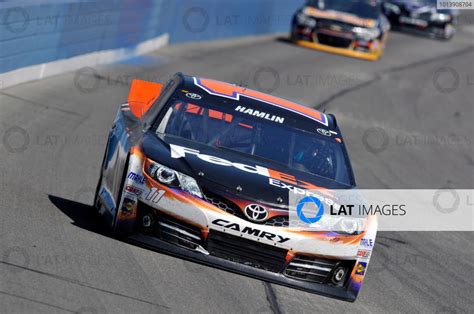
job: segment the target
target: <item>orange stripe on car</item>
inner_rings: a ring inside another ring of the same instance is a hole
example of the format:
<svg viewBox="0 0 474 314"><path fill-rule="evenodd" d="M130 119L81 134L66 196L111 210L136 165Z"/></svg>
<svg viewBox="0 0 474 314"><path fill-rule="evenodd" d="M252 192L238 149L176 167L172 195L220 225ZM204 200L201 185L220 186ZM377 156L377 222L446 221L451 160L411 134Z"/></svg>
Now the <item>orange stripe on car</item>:
<svg viewBox="0 0 474 314"><path fill-rule="evenodd" d="M376 22L372 19L367 19L361 18L351 14L336 11L328 10L327 11L323 10L319 10L313 7L306 7L304 10L304 14L318 18L323 18L328 19L337 20L353 24L359 26L369 27L370 28L375 26Z"/></svg>
<svg viewBox="0 0 474 314"><path fill-rule="evenodd" d="M240 100L240 96L242 96L257 100L272 105L283 108L308 117L321 123L327 126L328 122L327 116L323 113L318 111L293 102L267 94L222 82L209 79L199 78L194 78L195 85L212 95L228 98L235 100Z"/></svg>

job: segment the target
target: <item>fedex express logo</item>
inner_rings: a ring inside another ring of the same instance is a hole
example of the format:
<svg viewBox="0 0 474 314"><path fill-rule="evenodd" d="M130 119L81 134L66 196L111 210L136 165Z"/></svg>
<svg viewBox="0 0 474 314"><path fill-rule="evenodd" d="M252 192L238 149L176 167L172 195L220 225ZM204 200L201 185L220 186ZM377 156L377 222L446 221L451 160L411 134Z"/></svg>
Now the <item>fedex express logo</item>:
<svg viewBox="0 0 474 314"><path fill-rule="evenodd" d="M269 184L275 186L282 188L286 188L296 194L305 195L313 195L308 190L321 190L321 187L312 184L298 179L294 176L271 169L257 165L248 165L234 162L218 157L200 153L200 151L193 149L172 144L170 144L171 150L171 158L178 158L185 157L186 154L193 155L204 161L218 165L229 167L234 167L240 170L269 178Z"/></svg>

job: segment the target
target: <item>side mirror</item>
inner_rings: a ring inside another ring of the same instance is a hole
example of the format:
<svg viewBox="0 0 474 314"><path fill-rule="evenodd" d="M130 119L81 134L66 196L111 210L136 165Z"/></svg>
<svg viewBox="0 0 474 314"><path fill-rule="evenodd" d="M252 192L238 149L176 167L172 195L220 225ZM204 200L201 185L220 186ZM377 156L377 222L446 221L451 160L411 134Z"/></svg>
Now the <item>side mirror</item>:
<svg viewBox="0 0 474 314"><path fill-rule="evenodd" d="M140 80L133 80L131 86L128 98L128 103L131 111L133 115L139 119L143 116L159 96L163 87L163 84L151 82Z"/></svg>

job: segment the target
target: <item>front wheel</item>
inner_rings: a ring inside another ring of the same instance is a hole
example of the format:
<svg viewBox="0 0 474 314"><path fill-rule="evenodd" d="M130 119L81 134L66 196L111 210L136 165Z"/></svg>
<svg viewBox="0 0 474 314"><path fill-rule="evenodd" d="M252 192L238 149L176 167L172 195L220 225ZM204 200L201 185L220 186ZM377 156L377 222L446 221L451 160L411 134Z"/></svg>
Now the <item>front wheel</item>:
<svg viewBox="0 0 474 314"><path fill-rule="evenodd" d="M99 221L100 225L106 230L106 232L118 237L123 233L117 227L117 223L118 211L121 205L122 197L126 176L128 170L128 166L129 158L127 157L121 178L121 182L117 197L115 200L115 212L112 214L109 209L106 208L102 202L100 197L103 178L103 169L105 161L105 155L104 160L101 167L100 175L96 189L93 206L95 214L97 214ZM106 198L110 194L105 193Z"/></svg>
<svg viewBox="0 0 474 314"><path fill-rule="evenodd" d="M444 28L443 35L443 39L448 40L452 39L454 35L455 31L455 29L453 25L451 24L446 24Z"/></svg>
<svg viewBox="0 0 474 314"><path fill-rule="evenodd" d="M94 199L93 207L96 213L99 213L102 205L101 204L99 196L101 184L102 182L102 170L100 174L100 175L96 188Z"/></svg>
<svg viewBox="0 0 474 314"><path fill-rule="evenodd" d="M289 39L294 42L294 41L298 40L296 28L294 27L292 27L290 32Z"/></svg>

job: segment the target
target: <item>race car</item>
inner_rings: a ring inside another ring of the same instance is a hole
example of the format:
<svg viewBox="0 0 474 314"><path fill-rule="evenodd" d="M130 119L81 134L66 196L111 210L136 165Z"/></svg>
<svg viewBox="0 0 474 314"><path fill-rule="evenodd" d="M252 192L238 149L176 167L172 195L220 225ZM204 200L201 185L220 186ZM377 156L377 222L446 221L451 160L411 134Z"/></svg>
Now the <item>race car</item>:
<svg viewBox="0 0 474 314"><path fill-rule="evenodd" d="M388 0L383 3L383 10L394 29L415 33L416 34L427 35L434 38L443 39L451 39L455 33L455 25L457 24L458 10L443 10L437 9L437 0Z"/></svg>
<svg viewBox="0 0 474 314"><path fill-rule="evenodd" d="M383 14L380 3L376 0L308 0L305 6L297 11L292 20L290 35L290 40L298 45L323 51L374 61L378 60L382 55L386 43L390 25L387 19Z"/></svg>
<svg viewBox="0 0 474 314"><path fill-rule="evenodd" d="M109 134L93 205L105 224L115 235L151 249L270 282L349 301L355 301L366 272L376 233L377 224L368 224L363 229L348 225L338 232L306 231L291 227L289 223L290 196L294 193L303 194L315 190L325 191L355 189L355 181L341 132L333 115L320 112L290 101L231 84L177 73L167 84L133 80L127 103L120 106Z"/></svg>

